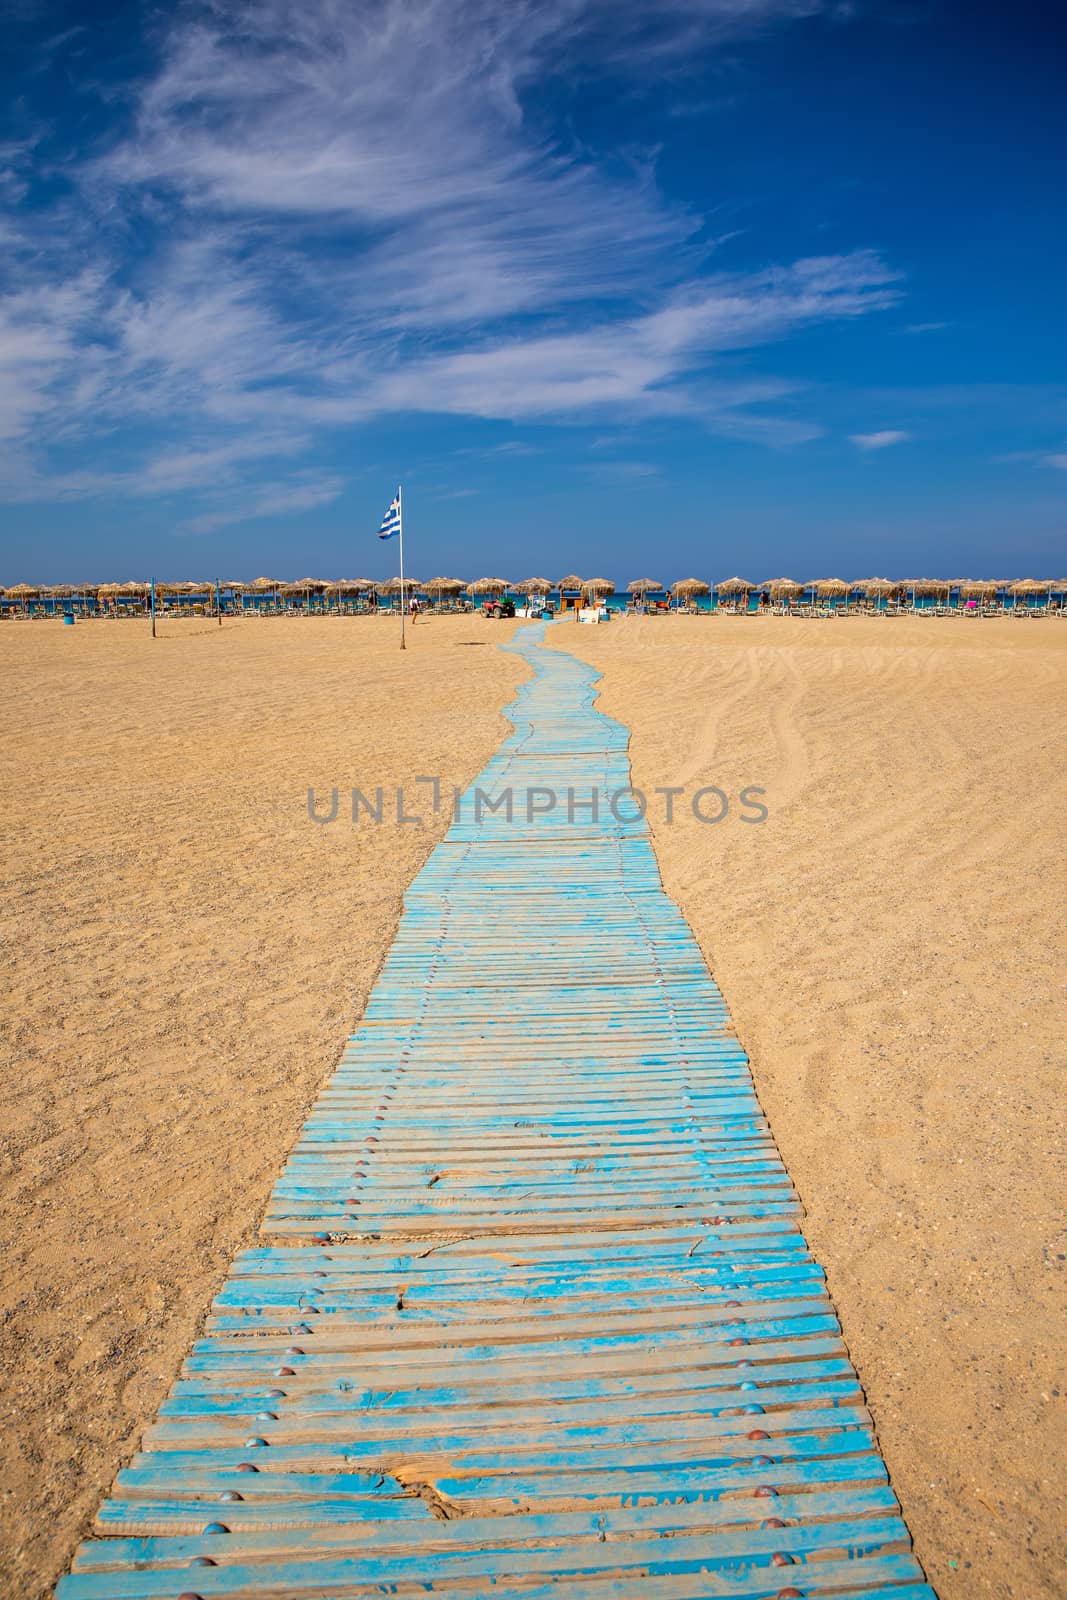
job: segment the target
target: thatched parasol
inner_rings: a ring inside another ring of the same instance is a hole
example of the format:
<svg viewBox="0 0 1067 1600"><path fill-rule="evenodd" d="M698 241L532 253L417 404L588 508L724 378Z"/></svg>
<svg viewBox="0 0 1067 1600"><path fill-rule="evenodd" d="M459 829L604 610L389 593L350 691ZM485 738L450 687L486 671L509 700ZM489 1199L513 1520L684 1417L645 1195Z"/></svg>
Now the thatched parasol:
<svg viewBox="0 0 1067 1600"><path fill-rule="evenodd" d="M715 585L720 594L738 594L750 592L755 586L749 582L736 576Z"/></svg>
<svg viewBox="0 0 1067 1600"><path fill-rule="evenodd" d="M358 579L338 579L326 585L327 592L335 593L361 593L375 588L375 581L368 579L356 578Z"/></svg>
<svg viewBox="0 0 1067 1600"><path fill-rule="evenodd" d="M540 577L535 577L523 581L514 585L515 592L524 595L530 595L539 594L543 595L550 594L554 587L550 581Z"/></svg>
<svg viewBox="0 0 1067 1600"><path fill-rule="evenodd" d="M950 584L946 581L926 578L911 580L906 580L900 585L903 589L911 591L915 595L931 595L948 594L950 590Z"/></svg>
<svg viewBox="0 0 1067 1600"><path fill-rule="evenodd" d="M116 582L109 582L98 585L97 592L98 596L111 595L115 595L123 591L124 586Z"/></svg>
<svg viewBox="0 0 1067 1600"><path fill-rule="evenodd" d="M587 593L593 596L614 594L615 586L613 582L605 578L592 578L583 582L581 586L583 593Z"/></svg>
<svg viewBox="0 0 1067 1600"><path fill-rule="evenodd" d="M1053 586L1051 581L1041 581L1030 579L1016 580L1010 586L1008 591L1014 595L1045 594Z"/></svg>
<svg viewBox="0 0 1067 1600"><path fill-rule="evenodd" d="M685 597L701 595L707 595L710 591L710 585L702 579L690 578L675 583L671 591L675 597Z"/></svg>
<svg viewBox="0 0 1067 1600"><path fill-rule="evenodd" d="M464 581L456 578L440 576L429 580L425 587L429 593L441 595L446 593L456 595L462 592L465 586Z"/></svg>
<svg viewBox="0 0 1067 1600"><path fill-rule="evenodd" d="M7 591L7 598L25 599L40 595L40 586L21 583L10 587Z"/></svg>
<svg viewBox="0 0 1067 1600"><path fill-rule="evenodd" d="M280 580L271 579L267 577L261 576L252 581L248 586L249 589L256 592L261 592L276 591L282 586Z"/></svg>
<svg viewBox="0 0 1067 1600"><path fill-rule="evenodd" d="M70 598L77 592L74 587L70 585L53 585L43 588L42 594L55 598Z"/></svg>
<svg viewBox="0 0 1067 1600"><path fill-rule="evenodd" d="M391 594L399 594L401 590L401 580L398 576L384 582L377 582L374 586L378 593ZM407 591L426 587L418 580L405 575L403 582L403 589Z"/></svg>
<svg viewBox="0 0 1067 1600"><path fill-rule="evenodd" d="M851 592L862 592L868 595L886 595L896 592L901 588L901 584L884 578L875 577L867 580L859 580L851 584Z"/></svg>
<svg viewBox="0 0 1067 1600"><path fill-rule="evenodd" d="M838 577L821 580L816 580L807 586L814 589L816 594L823 597L835 597L846 596L849 592L850 586Z"/></svg>
<svg viewBox="0 0 1067 1600"><path fill-rule="evenodd" d="M485 577L467 586L467 592L472 595L482 595L503 594L510 586L507 580L497 577Z"/></svg>
<svg viewBox="0 0 1067 1600"><path fill-rule="evenodd" d="M642 578L634 581L627 585L627 592L637 595L645 595L650 592L662 590L663 586L659 581L648 578Z"/></svg>
<svg viewBox="0 0 1067 1600"><path fill-rule="evenodd" d="M997 590L996 580L962 580L959 585L960 593L965 598L986 598L995 597Z"/></svg>
<svg viewBox="0 0 1067 1600"><path fill-rule="evenodd" d="M570 590L581 590L583 586L583 581L577 574L570 574L560 579L556 587L559 591Z"/></svg>
<svg viewBox="0 0 1067 1600"><path fill-rule="evenodd" d="M801 594L804 586L798 582L785 577L767 581L762 587L766 589L772 598L787 596L791 597Z"/></svg>

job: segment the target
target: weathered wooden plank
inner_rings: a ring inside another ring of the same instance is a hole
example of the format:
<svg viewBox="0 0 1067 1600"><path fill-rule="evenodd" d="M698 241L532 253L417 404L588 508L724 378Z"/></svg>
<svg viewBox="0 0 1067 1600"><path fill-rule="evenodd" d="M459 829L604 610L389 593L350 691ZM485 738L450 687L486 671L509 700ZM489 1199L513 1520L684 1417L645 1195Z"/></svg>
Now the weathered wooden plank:
<svg viewBox="0 0 1067 1600"><path fill-rule="evenodd" d="M525 630L513 644L535 667L510 711L515 730L464 797L459 816L409 889L397 937L362 1016L274 1188L260 1243L241 1252L142 1450L122 1472L59 1594L62 1600L158 1600L183 1594L268 1600L406 1592L631 1600L774 1596L794 1581L803 1594L933 1600L913 1557L822 1277L799 1228L799 1206L754 1092L747 1060L691 931L663 892L644 822L612 818L606 797L628 785L627 731L592 709L594 673ZM602 796L601 817L475 815L474 791L531 785Z"/></svg>

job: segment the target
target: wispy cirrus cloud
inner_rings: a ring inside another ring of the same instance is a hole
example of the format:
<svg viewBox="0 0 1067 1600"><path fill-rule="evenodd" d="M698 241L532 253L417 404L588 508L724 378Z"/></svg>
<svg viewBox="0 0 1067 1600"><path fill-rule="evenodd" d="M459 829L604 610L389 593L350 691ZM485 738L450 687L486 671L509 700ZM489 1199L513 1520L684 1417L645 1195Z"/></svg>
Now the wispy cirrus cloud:
<svg viewBox="0 0 1067 1600"><path fill-rule="evenodd" d="M869 433L859 433L850 435L851 442L864 452L875 452L909 440L913 437L910 432L903 430L882 430Z"/></svg>
<svg viewBox="0 0 1067 1600"><path fill-rule="evenodd" d="M162 20L146 69L125 89L125 114L91 155L74 151L63 169L73 192L20 213L0 290L0 430L9 498L93 492L151 498L187 492L218 499L186 520L190 530L208 533L246 514L231 497L242 486L249 516L325 503L340 481L316 460L331 429L406 411L525 421L688 415L729 436L776 444L801 443L819 427L787 412L798 385L743 378L742 354L820 322L845 322L889 307L901 292L895 274L870 251L802 260L745 274L718 271L699 215L662 194L651 154L585 148L543 111L549 84L560 106L590 75L679 83L719 45L818 13L822 0L513 0L372 0L356 8L342 0L216 0L181 6ZM0 164L21 200L30 147L19 143ZM714 369L726 355L735 362L728 379Z"/></svg>

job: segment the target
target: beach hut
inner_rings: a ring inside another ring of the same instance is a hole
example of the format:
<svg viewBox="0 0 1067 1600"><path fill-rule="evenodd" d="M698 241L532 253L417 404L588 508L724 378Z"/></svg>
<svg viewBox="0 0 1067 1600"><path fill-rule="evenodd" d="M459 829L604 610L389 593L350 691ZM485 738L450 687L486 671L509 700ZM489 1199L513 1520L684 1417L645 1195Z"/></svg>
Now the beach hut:
<svg viewBox="0 0 1067 1600"><path fill-rule="evenodd" d="M715 585L717 604L717 609L726 613L741 614L748 609L749 597L755 586L746 580L736 576ZM727 602L723 604L724 597Z"/></svg>
<svg viewBox="0 0 1067 1600"><path fill-rule="evenodd" d="M560 597L560 611L566 611L578 608L582 602L582 591L583 581L577 574L570 574L560 579L557 585Z"/></svg>

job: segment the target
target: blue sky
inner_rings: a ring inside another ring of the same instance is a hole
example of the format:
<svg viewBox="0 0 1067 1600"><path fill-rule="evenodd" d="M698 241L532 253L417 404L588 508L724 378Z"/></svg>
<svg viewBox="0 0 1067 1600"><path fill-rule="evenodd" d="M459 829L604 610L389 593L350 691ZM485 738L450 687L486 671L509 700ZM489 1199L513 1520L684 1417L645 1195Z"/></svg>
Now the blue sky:
<svg viewBox="0 0 1067 1600"><path fill-rule="evenodd" d="M841 0L286 0L101 7L0 0L5 41L0 156L0 582L191 576L386 576L396 556L373 535L398 479L404 483L407 561L416 574L677 576L1062 575L1067 563L1067 354L1063 317L1066 25L1059 7Z"/></svg>

